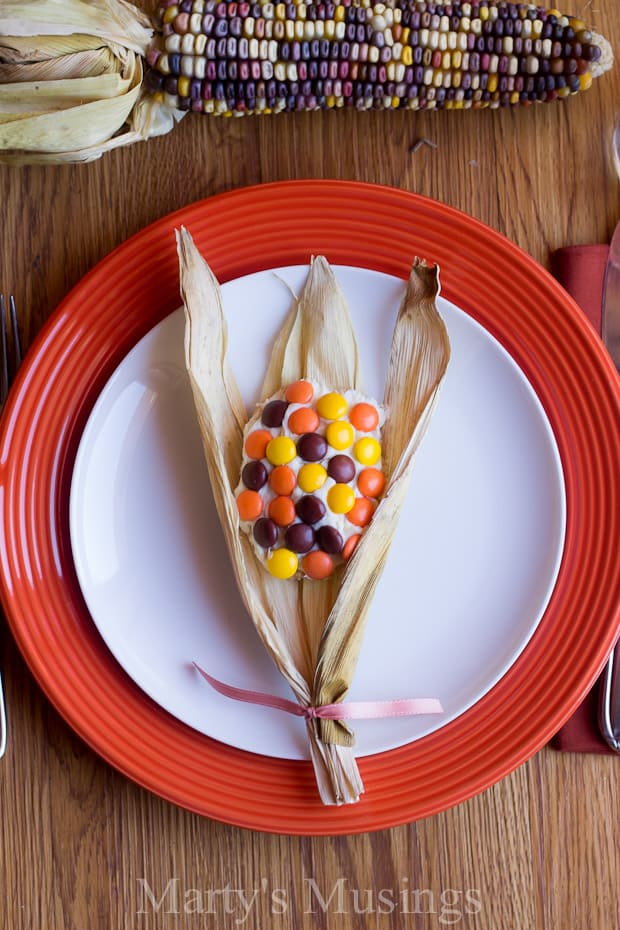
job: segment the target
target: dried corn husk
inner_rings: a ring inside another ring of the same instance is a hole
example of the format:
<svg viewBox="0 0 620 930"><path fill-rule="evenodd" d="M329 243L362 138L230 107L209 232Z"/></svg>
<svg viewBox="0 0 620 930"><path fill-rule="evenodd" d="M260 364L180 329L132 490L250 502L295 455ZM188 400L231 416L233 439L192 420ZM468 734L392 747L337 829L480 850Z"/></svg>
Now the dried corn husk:
<svg viewBox="0 0 620 930"><path fill-rule="evenodd" d="M143 74L143 60L153 33L149 18L126 0L4 0L0 6L0 163L8 164L89 161L101 156L105 151L168 131L180 114L149 99L140 99Z"/></svg>
<svg viewBox="0 0 620 930"><path fill-rule="evenodd" d="M383 449L389 487L351 561L324 582L274 579L263 569L247 536L241 532L233 491L239 476L246 411L226 357L227 332L218 283L185 229L177 235L182 293L186 314L186 360L213 491L241 595L267 650L303 707L343 700L354 674L367 610L390 545L411 472L413 457L428 423L449 357L448 336L433 302L438 290L437 270L415 262L394 333L385 398L389 406ZM336 390L362 389L357 343L346 303L326 259L315 258L302 294L294 305L276 341L262 390L266 398L286 384L301 378L320 381ZM338 804L357 801L363 788L353 751L354 736L345 722L308 720L307 731L319 790L323 803Z"/></svg>

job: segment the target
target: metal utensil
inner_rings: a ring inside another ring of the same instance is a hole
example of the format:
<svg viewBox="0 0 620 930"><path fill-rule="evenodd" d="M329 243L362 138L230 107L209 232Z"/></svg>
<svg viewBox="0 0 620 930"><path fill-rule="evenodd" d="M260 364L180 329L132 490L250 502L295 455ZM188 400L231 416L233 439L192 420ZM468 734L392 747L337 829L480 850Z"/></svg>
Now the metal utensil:
<svg viewBox="0 0 620 930"><path fill-rule="evenodd" d="M602 312L602 337L616 367L620 372L620 223L617 224L611 241L605 276ZM599 727L603 737L611 748L620 753L620 641L611 654L604 672L599 705ZM616 170L620 179L620 121L615 129L613 141L613 153Z"/></svg>
<svg viewBox="0 0 620 930"><path fill-rule="evenodd" d="M22 353L14 298L10 295L8 313L3 295L0 293L0 414L6 400L11 382L22 360ZM5 754L7 733L5 703L1 675L0 678L0 758Z"/></svg>

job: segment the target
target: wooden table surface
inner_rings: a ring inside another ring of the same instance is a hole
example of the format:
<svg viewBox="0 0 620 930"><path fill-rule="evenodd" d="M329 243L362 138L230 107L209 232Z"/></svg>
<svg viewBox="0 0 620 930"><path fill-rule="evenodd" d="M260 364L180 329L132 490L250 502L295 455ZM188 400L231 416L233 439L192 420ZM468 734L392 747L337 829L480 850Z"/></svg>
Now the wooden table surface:
<svg viewBox="0 0 620 930"><path fill-rule="evenodd" d="M293 838L253 833L192 815L146 792L106 764L74 734L39 690L3 622L0 661L9 707L9 747L0 767L0 925L13 930L84 930L88 928L269 927L438 927L615 930L620 927L620 760L612 757L560 754L546 747L503 781L458 807L409 826L348 838ZM545 265L552 250L567 244L607 242L620 215L620 192L610 156L611 129L620 104L620 72L617 67L586 93L561 104L492 112L378 113L335 112L226 120L189 116L168 136L113 153L88 166L0 168L0 289L15 293L28 344L68 290L109 251L149 223L196 200L245 185L296 178L359 179L419 192L464 210L512 239ZM620 4L615 0L565 0L620 49ZM375 896L382 887L396 899L401 890L420 890L416 905L387 913ZM347 883L344 907L334 898L322 909L313 888L326 898L341 878ZM367 888L375 891L374 912L362 913ZM245 909L240 896L224 895L226 889L240 889L249 905ZM284 890L279 902L264 890L266 886ZM422 136L435 144L412 149ZM205 893L214 890L209 910Z"/></svg>

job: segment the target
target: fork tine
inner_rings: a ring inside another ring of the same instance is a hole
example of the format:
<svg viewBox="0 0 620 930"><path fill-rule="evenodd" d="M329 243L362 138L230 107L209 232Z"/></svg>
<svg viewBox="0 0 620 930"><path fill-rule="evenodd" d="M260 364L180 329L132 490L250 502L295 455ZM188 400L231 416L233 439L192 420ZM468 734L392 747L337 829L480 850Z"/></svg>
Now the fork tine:
<svg viewBox="0 0 620 930"><path fill-rule="evenodd" d="M8 392L9 377L8 362L7 329L7 321L5 304L3 295L0 293L0 409L5 402Z"/></svg>
<svg viewBox="0 0 620 930"><path fill-rule="evenodd" d="M10 295L10 311L11 325L13 337L14 353L14 372L15 374L22 361L22 349L19 328L17 322L17 316L14 296Z"/></svg>

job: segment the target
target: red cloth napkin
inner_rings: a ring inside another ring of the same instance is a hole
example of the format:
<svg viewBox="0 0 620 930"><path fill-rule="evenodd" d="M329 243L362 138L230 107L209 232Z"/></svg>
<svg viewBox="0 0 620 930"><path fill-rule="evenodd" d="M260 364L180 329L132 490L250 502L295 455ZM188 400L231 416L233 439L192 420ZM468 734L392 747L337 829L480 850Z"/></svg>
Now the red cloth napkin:
<svg viewBox="0 0 620 930"><path fill-rule="evenodd" d="M609 250L607 245L566 247L557 251L551 255L551 270L556 278L574 298L596 329L600 332L603 289L605 268ZM551 744L555 749L564 751L614 754L600 734L598 724L598 702L601 683L599 679L582 703L552 740Z"/></svg>

